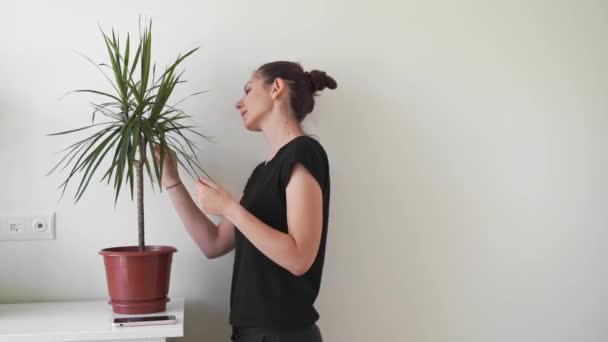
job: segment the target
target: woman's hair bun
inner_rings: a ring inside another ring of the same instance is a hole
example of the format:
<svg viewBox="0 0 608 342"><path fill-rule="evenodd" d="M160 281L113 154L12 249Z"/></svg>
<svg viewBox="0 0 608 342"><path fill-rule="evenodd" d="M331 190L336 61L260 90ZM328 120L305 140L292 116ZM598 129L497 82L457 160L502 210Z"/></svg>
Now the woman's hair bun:
<svg viewBox="0 0 608 342"><path fill-rule="evenodd" d="M310 79L311 87L312 92L321 91L326 88L333 89L337 89L337 84L335 80L324 72L319 70L313 70L309 72L305 72L306 76Z"/></svg>

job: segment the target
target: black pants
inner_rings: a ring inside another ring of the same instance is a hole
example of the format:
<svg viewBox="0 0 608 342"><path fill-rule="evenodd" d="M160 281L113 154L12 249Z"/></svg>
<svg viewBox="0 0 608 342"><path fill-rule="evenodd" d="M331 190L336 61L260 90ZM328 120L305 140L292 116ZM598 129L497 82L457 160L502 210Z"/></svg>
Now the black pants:
<svg viewBox="0 0 608 342"><path fill-rule="evenodd" d="M323 342L321 333L317 325L313 323L310 327L294 331L277 331L258 328L253 328L233 327L231 339L235 342Z"/></svg>

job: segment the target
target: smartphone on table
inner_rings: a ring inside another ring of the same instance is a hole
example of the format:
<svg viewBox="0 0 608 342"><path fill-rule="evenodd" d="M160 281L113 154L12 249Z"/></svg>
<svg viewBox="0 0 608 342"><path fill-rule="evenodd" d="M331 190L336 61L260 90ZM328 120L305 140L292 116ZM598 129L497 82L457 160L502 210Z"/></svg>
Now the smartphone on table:
<svg viewBox="0 0 608 342"><path fill-rule="evenodd" d="M146 326L149 325L160 325L175 324L177 321L175 315L159 315L157 316L146 316L130 317L126 317L114 318L112 325L115 327Z"/></svg>

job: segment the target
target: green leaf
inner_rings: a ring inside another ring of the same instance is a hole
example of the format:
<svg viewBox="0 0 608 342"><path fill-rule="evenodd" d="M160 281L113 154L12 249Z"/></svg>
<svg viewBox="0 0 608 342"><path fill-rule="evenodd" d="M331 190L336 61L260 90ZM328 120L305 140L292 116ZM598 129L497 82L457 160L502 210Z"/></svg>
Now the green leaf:
<svg viewBox="0 0 608 342"><path fill-rule="evenodd" d="M106 138L103 142L99 144L97 148L91 153L87 159L89 159L88 166L82 178L75 197L75 203L77 203L80 199L84 193L89 183L97 168L103 159L106 154L116 142L118 140L114 138L118 135L119 130L115 130L111 135ZM111 145L107 146L111 139L115 139L109 144ZM95 163L94 167L91 166ZM97 160L97 163L94 162Z"/></svg>
<svg viewBox="0 0 608 342"><path fill-rule="evenodd" d="M142 38L141 37L142 42L141 65L141 73L140 94L145 94L147 88L149 77L150 70L151 52L151 27L152 23L150 22L149 28L144 30Z"/></svg>
<svg viewBox="0 0 608 342"><path fill-rule="evenodd" d="M168 145L176 154L176 159L177 161L188 174L194 179L196 179L196 175L190 170L193 170L192 165L185 165L182 160L182 159L186 159L186 158L182 156L186 153L179 147L175 144L181 145L178 141L172 138L168 138ZM181 155L182 157L179 156Z"/></svg>
<svg viewBox="0 0 608 342"><path fill-rule="evenodd" d="M86 165L86 161L89 160L87 153L93 146L94 144L104 136L107 131L101 131L93 135L96 137L90 141L86 146L85 150L81 153L79 158L78 158L68 176L64 182L59 186L59 188L63 187L61 198L63 198L69 182L76 172L82 169Z"/></svg>
<svg viewBox="0 0 608 342"><path fill-rule="evenodd" d="M98 104L91 102L90 101L90 105L94 108L92 115L92 123L94 123L95 115L99 112L105 116L109 117L119 122L124 122L126 118L122 113L123 112L116 113L108 109L110 107L117 107L119 108L123 105L118 102L113 102Z"/></svg>
<svg viewBox="0 0 608 342"><path fill-rule="evenodd" d="M124 80L128 80L127 76L128 72L129 62L129 54L130 42L130 38L128 34L127 36L127 41L124 56L124 61L122 79Z"/></svg>
<svg viewBox="0 0 608 342"><path fill-rule="evenodd" d="M88 137L73 144L67 148L63 150L58 152L59 153L70 150L46 175L48 176L52 173L70 156L71 156L69 159L61 170L65 169L71 162L74 158L83 148L87 146L87 142L96 137L96 134ZM117 125L113 125L97 133L100 134L104 134L108 131L114 128Z"/></svg>
<svg viewBox="0 0 608 342"><path fill-rule="evenodd" d="M132 76L135 70L138 63L141 51L141 46L142 48L141 41L138 45L138 47L132 64L130 70L129 76L129 80L132 80Z"/></svg>
<svg viewBox="0 0 608 342"><path fill-rule="evenodd" d="M112 29L112 40L103 32L104 39L110 60L114 74L116 83L119 91L120 97L119 102L123 103L123 110L128 117L127 109L128 107L127 89L125 81L122 77L122 72L120 63L121 59L114 33Z"/></svg>
<svg viewBox="0 0 608 342"><path fill-rule="evenodd" d="M154 178L151 172L148 159L145 159L145 165L148 176L149 177L152 188L153 190L154 188ZM162 193L162 188L160 184L158 184L160 190ZM155 162L154 159L153 162Z"/></svg>
<svg viewBox="0 0 608 342"><path fill-rule="evenodd" d="M74 52L80 55L86 59L98 69L104 76L112 86L115 90L117 93L118 91L118 89L117 89L115 84L114 83L101 68L100 65L104 65L102 64L99 65L92 60L92 59L85 55L77 51Z"/></svg>
<svg viewBox="0 0 608 342"><path fill-rule="evenodd" d="M119 154L122 149L120 145L115 149L114 157L113 155L111 166L110 164L110 166L107 171L102 178L102 182L107 176L108 180L107 183L108 185L110 181L115 170L115 168L118 163L118 158ZM123 125L121 129L121 132L125 130L127 125Z"/></svg>
<svg viewBox="0 0 608 342"><path fill-rule="evenodd" d="M106 123L102 123L94 124L82 127L79 128L66 131L49 134L47 134L47 136L51 136L62 135L71 133L83 130L101 125L106 125L111 124L113 123L104 122Z"/></svg>
<svg viewBox="0 0 608 342"><path fill-rule="evenodd" d="M177 129L173 131L178 134L186 143L190 149L193 155L195 155L196 154L193 147L194 144L193 143L190 139L184 136L180 129ZM169 124L173 127L176 127L174 123Z"/></svg>
<svg viewBox="0 0 608 342"><path fill-rule="evenodd" d="M71 91L65 94L64 96L66 96L72 93L86 92L109 97L117 101L122 103L121 99L113 95L103 92L94 90L86 89L81 89L77 90Z"/></svg>
<svg viewBox="0 0 608 342"><path fill-rule="evenodd" d="M171 73L173 73L176 67L184 60L200 48L198 47L188 51L185 55L181 56L178 55L178 56L176 60L160 77L160 79L164 78L166 74Z"/></svg>
<svg viewBox="0 0 608 342"><path fill-rule="evenodd" d="M122 181L125 175L124 172L126 165L127 167L127 172L126 177L132 177L132 165L130 164L127 166L127 159L128 151L130 143L130 138L131 132L134 122L133 117L130 117L129 122L121 133L121 139L118 148L120 148L117 167L115 177L115 182L114 184L116 193L115 200L115 205L116 205L122 184Z"/></svg>
<svg viewBox="0 0 608 342"><path fill-rule="evenodd" d="M191 170L195 173L197 172L197 169L203 172L209 179L213 180L206 172L203 168L199 166L198 161L195 161L194 158L198 159L194 153L192 158L186 151L184 147L180 141L172 137L171 136L170 140L177 144L177 145L173 144L172 148L182 156L188 164ZM190 175L196 178L193 174L188 171ZM185 169L188 170L188 168L184 166ZM181 147L176 146L178 145Z"/></svg>
<svg viewBox="0 0 608 342"><path fill-rule="evenodd" d="M173 105L174 107L178 105L188 99L194 96L206 93L209 91L199 91L201 92L196 92L189 95L183 98L178 101Z"/></svg>
<svg viewBox="0 0 608 342"><path fill-rule="evenodd" d="M150 150L154 152L154 144L156 136L155 135L149 120L144 120L143 123L143 131L148 142ZM160 184L161 180L159 167L157 163L153 163L153 164L157 182ZM163 163L164 157L161 153L161 161L159 162Z"/></svg>

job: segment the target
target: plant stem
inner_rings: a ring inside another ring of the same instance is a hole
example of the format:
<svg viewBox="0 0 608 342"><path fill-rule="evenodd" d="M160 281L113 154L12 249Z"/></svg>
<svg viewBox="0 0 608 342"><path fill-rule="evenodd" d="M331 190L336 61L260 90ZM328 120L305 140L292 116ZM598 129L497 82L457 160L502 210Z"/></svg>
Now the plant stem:
<svg viewBox="0 0 608 342"><path fill-rule="evenodd" d="M145 154L145 145L140 143L140 160L136 161L135 165L136 177L137 204L138 219L139 245L139 250L140 252L145 250L144 225L144 209L143 186L143 170Z"/></svg>

